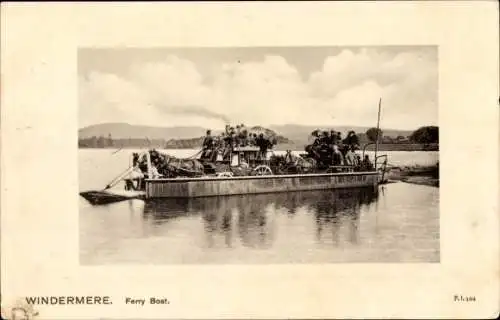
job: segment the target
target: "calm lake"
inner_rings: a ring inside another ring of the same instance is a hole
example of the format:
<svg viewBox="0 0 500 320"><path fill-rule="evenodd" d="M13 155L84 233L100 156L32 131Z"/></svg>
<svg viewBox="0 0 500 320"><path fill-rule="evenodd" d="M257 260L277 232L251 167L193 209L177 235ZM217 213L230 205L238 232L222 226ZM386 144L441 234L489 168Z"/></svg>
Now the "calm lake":
<svg viewBox="0 0 500 320"><path fill-rule="evenodd" d="M175 200L171 199L149 201L131 200L109 205L93 206L80 197L80 262L87 265L104 264L176 264L325 263L350 262L439 262L440 252L439 229L439 188L409 184L401 182L382 186L378 194L365 190L315 191ZM79 186L81 191L102 189L105 185L129 166L131 153L136 150L80 149L79 154ZM389 163L394 165L433 164L438 160L438 152L397 152L380 152L389 156ZM166 150L170 154L182 157L194 155L197 150Z"/></svg>

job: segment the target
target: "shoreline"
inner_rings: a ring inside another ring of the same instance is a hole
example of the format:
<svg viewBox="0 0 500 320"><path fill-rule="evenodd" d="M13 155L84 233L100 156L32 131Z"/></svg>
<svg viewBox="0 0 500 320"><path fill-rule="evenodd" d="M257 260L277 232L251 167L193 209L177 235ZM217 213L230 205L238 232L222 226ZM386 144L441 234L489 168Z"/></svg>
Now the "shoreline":
<svg viewBox="0 0 500 320"><path fill-rule="evenodd" d="M439 163L429 166L422 166L418 165L412 166L394 166L390 168L387 173L385 178L388 183L393 182L402 182L420 185L425 185L439 188Z"/></svg>
<svg viewBox="0 0 500 320"><path fill-rule="evenodd" d="M378 150L378 151L382 152L386 151L421 152L439 152L439 147L426 148L424 145L416 144L380 144ZM115 146L113 147L78 147L78 149L84 149L82 150L93 149L113 150L120 149L147 149L151 148L167 150L196 150L200 149L199 147L187 148L167 148L160 146ZM297 145L288 145L284 144L282 145L278 145L271 150L276 151L281 151L279 152L290 150L301 152L305 148ZM374 146L368 146L365 151L374 151Z"/></svg>

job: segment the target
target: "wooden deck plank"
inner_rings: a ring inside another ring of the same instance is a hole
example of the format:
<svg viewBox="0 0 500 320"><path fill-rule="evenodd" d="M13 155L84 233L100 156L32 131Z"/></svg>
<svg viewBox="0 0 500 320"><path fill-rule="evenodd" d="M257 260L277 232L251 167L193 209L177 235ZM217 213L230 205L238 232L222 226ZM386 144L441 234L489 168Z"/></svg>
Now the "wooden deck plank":
<svg viewBox="0 0 500 320"><path fill-rule="evenodd" d="M378 174L375 172L370 172L360 173L351 173L278 175L247 177L202 178L187 178L146 180L147 190L147 198L178 197L197 197L263 193L295 191L318 190L342 188L372 187L376 187L378 180Z"/></svg>

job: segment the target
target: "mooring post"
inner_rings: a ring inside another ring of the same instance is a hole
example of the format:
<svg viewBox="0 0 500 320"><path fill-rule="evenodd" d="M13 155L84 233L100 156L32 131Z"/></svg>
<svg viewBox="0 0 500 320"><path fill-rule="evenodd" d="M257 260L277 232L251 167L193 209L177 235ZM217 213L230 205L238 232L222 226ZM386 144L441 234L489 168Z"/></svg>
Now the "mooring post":
<svg viewBox="0 0 500 320"><path fill-rule="evenodd" d="M152 175L152 167L150 154L149 149L146 153L147 165L148 175L148 179L152 179L153 178Z"/></svg>
<svg viewBox="0 0 500 320"><path fill-rule="evenodd" d="M381 106L381 99L380 97L378 108L378 118L377 122L376 139L375 151L374 162L374 166L376 173L377 171L377 156L379 141L380 122Z"/></svg>

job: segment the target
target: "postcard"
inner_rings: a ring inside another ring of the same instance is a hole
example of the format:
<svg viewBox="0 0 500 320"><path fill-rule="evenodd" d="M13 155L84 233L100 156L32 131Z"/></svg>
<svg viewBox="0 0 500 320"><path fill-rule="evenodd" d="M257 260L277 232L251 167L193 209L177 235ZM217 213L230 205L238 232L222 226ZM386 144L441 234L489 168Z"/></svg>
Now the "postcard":
<svg viewBox="0 0 500 320"><path fill-rule="evenodd" d="M82 3L2 3L1 96L1 300L3 319L192 319L325 318L496 318L500 309L498 184L499 76L498 9L493 2L454 1L452 2L265 2Z"/></svg>

